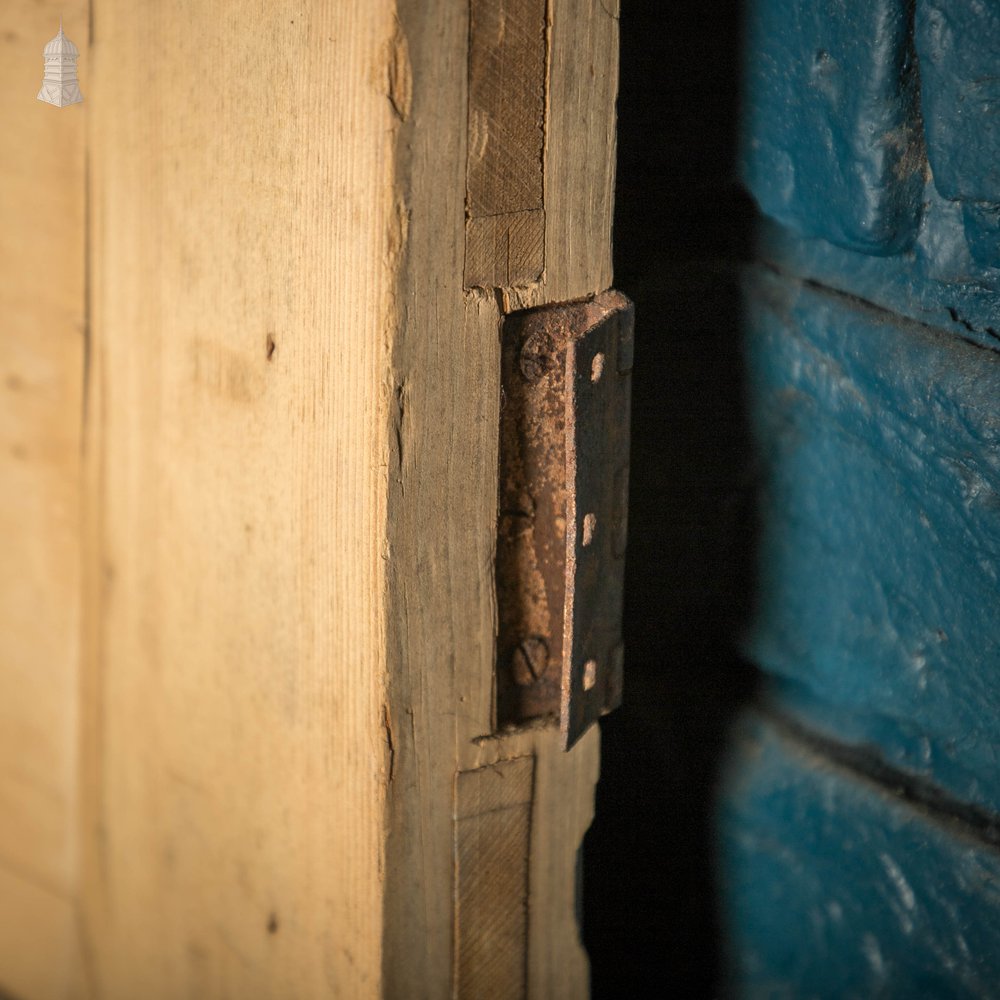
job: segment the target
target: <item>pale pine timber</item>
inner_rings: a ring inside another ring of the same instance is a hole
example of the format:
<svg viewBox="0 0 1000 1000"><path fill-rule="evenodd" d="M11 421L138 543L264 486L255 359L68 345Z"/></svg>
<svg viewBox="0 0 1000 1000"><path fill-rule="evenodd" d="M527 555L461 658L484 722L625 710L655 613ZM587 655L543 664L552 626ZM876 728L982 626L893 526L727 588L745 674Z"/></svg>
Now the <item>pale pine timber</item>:
<svg viewBox="0 0 1000 1000"><path fill-rule="evenodd" d="M390 758L383 725L385 676L385 507L388 421L387 358L395 237L392 146L397 119L387 92L394 23L388 0L194 4L95 0L91 234L94 349L89 390L85 736L85 918L90 990L101 999L377 997L381 992L385 788Z"/></svg>
<svg viewBox="0 0 1000 1000"><path fill-rule="evenodd" d="M328 1L310 9L237 0L176 10L149 3L97 0L91 191L94 349L88 393L85 649L84 909L90 990L98 997L450 996L455 990L455 776L515 758L534 758L527 865L526 993L538 998L587 995L587 964L574 918L577 851L591 817L599 754L596 731L563 755L555 726L491 737L500 301L505 308L590 295L609 287L618 26L608 4L555 0L549 5L545 268L539 281L483 293L464 291L468 9L450 2Z"/></svg>
<svg viewBox="0 0 1000 1000"><path fill-rule="evenodd" d="M12 0L4 6L5 29L0 35L0 122L0 368L0 991L28 1000L64 997L75 967L76 805L80 561L79 554L80 464L85 326L85 163L86 105L58 109L35 100L43 73L42 47L57 33L61 13L67 33L84 53L87 49L87 2L42 3ZM85 93L89 69L84 58L79 68Z"/></svg>

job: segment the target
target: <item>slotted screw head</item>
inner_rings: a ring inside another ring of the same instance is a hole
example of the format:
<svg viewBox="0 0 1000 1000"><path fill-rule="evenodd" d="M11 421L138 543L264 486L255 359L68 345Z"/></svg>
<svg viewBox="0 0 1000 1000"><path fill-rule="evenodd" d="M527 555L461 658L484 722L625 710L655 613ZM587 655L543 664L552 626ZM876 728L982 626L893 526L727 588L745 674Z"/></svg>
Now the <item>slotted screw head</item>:
<svg viewBox="0 0 1000 1000"><path fill-rule="evenodd" d="M548 669L549 653L547 643L542 637L532 636L522 640L512 653L511 665L513 678L519 686L529 686L539 681Z"/></svg>
<svg viewBox="0 0 1000 1000"><path fill-rule="evenodd" d="M519 367L522 375L528 382L534 382L541 378L548 369L552 346L548 338L544 334L536 333L527 338L521 348L519 359Z"/></svg>

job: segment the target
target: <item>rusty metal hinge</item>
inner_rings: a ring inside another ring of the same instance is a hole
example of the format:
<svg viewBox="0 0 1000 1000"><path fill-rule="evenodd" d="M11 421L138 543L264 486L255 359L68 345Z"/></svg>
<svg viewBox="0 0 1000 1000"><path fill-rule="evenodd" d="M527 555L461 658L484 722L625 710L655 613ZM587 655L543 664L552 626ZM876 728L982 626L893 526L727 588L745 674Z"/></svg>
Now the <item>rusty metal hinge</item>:
<svg viewBox="0 0 1000 1000"><path fill-rule="evenodd" d="M499 511L496 565L498 612L496 722L501 728L545 717L559 717L564 748L569 749L599 716L617 707L621 700L623 653L621 632L629 454L629 419L633 334L633 306L625 296L611 290L590 300L508 314L502 329Z"/></svg>

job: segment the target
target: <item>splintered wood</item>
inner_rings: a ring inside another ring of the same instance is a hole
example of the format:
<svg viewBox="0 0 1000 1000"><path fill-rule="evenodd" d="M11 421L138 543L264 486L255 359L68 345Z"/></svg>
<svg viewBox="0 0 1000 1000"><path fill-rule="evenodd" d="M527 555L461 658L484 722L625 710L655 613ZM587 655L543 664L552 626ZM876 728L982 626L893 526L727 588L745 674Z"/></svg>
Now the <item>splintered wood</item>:
<svg viewBox="0 0 1000 1000"><path fill-rule="evenodd" d="M527 755L456 775L455 841L457 896L455 997L459 1000L504 1000L526 996L527 982L528 891L534 758Z"/></svg>
<svg viewBox="0 0 1000 1000"><path fill-rule="evenodd" d="M544 267L545 220L544 209L544 156L546 84L546 0L471 0L470 21L465 287L504 287L540 280Z"/></svg>

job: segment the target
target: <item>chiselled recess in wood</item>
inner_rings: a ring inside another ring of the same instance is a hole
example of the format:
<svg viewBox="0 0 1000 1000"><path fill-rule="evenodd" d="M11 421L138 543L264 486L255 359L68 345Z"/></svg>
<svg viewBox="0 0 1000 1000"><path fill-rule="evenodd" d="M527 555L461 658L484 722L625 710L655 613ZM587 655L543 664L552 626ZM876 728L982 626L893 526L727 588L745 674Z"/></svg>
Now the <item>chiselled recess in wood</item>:
<svg viewBox="0 0 1000 1000"><path fill-rule="evenodd" d="M630 373L632 361L632 306L621 293L607 292L588 301L512 313L503 325L501 367L503 398L501 417L497 555L498 631L497 666L497 722L502 727L538 718L558 716L567 750L599 715L619 705L621 694L621 625L627 498Z"/></svg>
<svg viewBox="0 0 1000 1000"><path fill-rule="evenodd" d="M485 997L524 997L526 993L528 929L529 860L534 769L534 758L527 755L456 775L455 827L456 901L455 923L456 957L454 996L459 1000L478 1000Z"/></svg>
<svg viewBox="0 0 1000 1000"><path fill-rule="evenodd" d="M547 49L545 0L470 0L469 86L465 282L466 287L504 287L540 280L544 267L544 159Z"/></svg>

